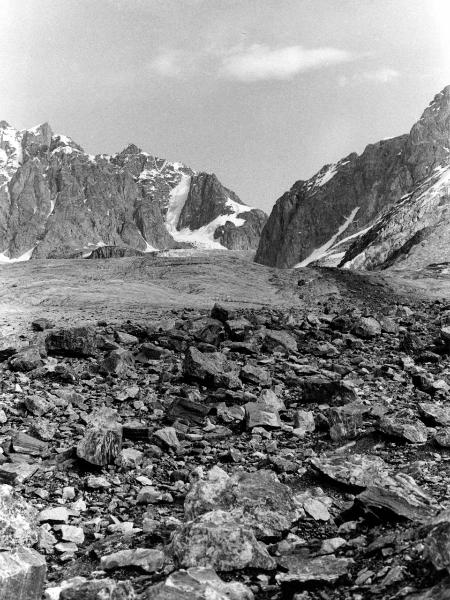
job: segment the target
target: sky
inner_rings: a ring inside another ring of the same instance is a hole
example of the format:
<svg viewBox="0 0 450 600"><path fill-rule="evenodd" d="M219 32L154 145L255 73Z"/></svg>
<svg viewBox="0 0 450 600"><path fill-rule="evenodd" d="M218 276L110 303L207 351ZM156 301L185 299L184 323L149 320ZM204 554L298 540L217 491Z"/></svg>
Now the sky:
<svg viewBox="0 0 450 600"><path fill-rule="evenodd" d="M132 142L153 155L185 163L195 170L213 172L246 203L269 211L275 200L297 180L309 178L326 163L334 162L354 151L360 153L368 143L407 132L436 93L450 83L450 0L0 0L0 117L21 130L48 121L55 132L69 135L89 153L116 153Z"/></svg>

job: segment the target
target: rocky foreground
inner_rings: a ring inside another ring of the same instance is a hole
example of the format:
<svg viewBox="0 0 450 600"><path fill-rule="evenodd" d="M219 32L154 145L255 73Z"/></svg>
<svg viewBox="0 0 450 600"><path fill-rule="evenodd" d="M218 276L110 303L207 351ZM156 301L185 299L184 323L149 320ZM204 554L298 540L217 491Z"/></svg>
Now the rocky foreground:
<svg viewBox="0 0 450 600"><path fill-rule="evenodd" d="M297 309L251 309L234 311L216 304L211 310L171 310L157 320L56 329L46 318L31 323L28 336L12 346L1 342L0 458L0 599L177 600L325 599L406 598L410 600L450 598L450 366L450 306L442 301L361 304L329 300L310 312Z"/></svg>

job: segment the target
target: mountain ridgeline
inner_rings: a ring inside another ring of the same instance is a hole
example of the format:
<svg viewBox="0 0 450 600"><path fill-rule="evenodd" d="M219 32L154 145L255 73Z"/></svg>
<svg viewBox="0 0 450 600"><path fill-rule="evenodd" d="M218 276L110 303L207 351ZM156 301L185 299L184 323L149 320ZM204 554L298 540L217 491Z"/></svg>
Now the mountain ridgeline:
<svg viewBox="0 0 450 600"><path fill-rule="evenodd" d="M449 193L450 171L450 85L436 95L409 133L368 145L361 155L351 154L335 164L325 166L309 180L296 182L276 203L262 233L255 260L266 265L285 268L317 263L362 269L378 269L392 266L419 267L435 262L450 261L450 208Z"/></svg>
<svg viewBox="0 0 450 600"><path fill-rule="evenodd" d="M199 247L241 250L254 250L267 217L263 211L246 206L234 193L223 186L214 174L198 173L181 163L174 163L149 155L132 144L116 155L89 155L69 137L54 134L47 122L29 130L18 131L3 120L0 124L0 258L2 262L35 258L62 258L88 255L96 248L109 247L105 255L118 256L130 251L145 252L160 249Z"/></svg>

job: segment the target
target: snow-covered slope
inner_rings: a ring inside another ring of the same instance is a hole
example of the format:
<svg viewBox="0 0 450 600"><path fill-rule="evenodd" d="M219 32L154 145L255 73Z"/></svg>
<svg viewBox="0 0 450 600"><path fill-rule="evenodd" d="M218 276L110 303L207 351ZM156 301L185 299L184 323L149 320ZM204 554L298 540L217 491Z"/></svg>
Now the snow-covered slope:
<svg viewBox="0 0 450 600"><path fill-rule="evenodd" d="M53 133L48 123L26 130L18 131L3 121L0 125L0 262L49 257L86 256L99 247L120 247L145 252L161 249L208 245L215 248L255 250L266 216L260 211L246 206L213 175L195 172L180 162L172 162L150 155L132 144L116 155L89 155L68 136ZM192 207L200 207L201 213L188 217ZM198 181L208 183L199 190ZM230 233L224 236L224 227ZM106 254L115 255L110 249Z"/></svg>

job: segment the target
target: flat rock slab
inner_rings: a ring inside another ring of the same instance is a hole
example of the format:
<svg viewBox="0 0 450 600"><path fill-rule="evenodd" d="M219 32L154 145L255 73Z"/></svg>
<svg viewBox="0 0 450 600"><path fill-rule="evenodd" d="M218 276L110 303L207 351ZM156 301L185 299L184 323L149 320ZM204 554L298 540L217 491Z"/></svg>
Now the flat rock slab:
<svg viewBox="0 0 450 600"><path fill-rule="evenodd" d="M322 474L340 483L363 488L375 483L382 484L389 475L388 466L381 457L361 454L357 454L346 456L336 454L329 456L314 457L310 459L311 465Z"/></svg>
<svg viewBox="0 0 450 600"><path fill-rule="evenodd" d="M43 592L44 583L46 575L46 562L43 556L31 549L25 548L21 548L10 552L0 552L0 600L41 600Z"/></svg>
<svg viewBox="0 0 450 600"><path fill-rule="evenodd" d="M300 583L335 583L340 579L348 574L350 568L353 563L353 559L343 558L337 558L333 555L314 558L305 558L300 555L288 555L280 558L278 561L279 566L289 571L276 576L277 581L281 583L297 582Z"/></svg>
<svg viewBox="0 0 450 600"><path fill-rule="evenodd" d="M208 567L225 572L248 568L258 568L266 570L273 570L276 566L275 560L268 554L266 546L257 540L252 530L239 522L235 516L221 510L214 510L186 523L176 531L171 542L170 549L176 562L180 567Z"/></svg>
<svg viewBox="0 0 450 600"><path fill-rule="evenodd" d="M357 496L357 501L372 509L384 509L390 511L396 515L412 521L425 522L432 517L436 515L440 508L435 501L418 486L412 477L402 473L386 478L382 484L373 485L369 485L362 493Z"/></svg>
<svg viewBox="0 0 450 600"><path fill-rule="evenodd" d="M213 569L197 567L184 570L180 570L173 573L163 583L153 586L146 590L144 597L147 600L253 600L254 596L252 592L248 587L241 583L235 582L226 582L221 579Z"/></svg>
<svg viewBox="0 0 450 600"><path fill-rule="evenodd" d="M101 568L105 570L111 570L126 567L138 567L145 571L145 572L152 573L159 571L163 566L164 562L164 553L158 549L136 548L134 549L122 550L106 556L102 556L100 563Z"/></svg>

